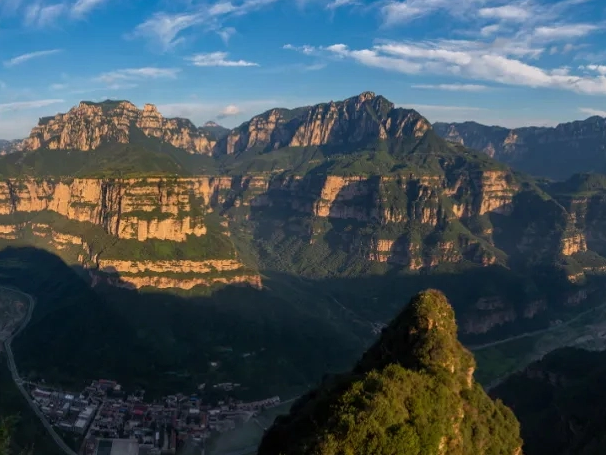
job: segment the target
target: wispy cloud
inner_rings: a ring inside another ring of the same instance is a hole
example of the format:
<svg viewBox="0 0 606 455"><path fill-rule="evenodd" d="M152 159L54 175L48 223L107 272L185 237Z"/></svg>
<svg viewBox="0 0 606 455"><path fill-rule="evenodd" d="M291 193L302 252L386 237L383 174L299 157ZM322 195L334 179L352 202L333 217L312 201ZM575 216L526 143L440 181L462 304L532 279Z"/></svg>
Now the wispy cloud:
<svg viewBox="0 0 606 455"><path fill-rule="evenodd" d="M204 53L196 54L186 59L192 62L193 66L206 67L247 67L260 66L256 63L243 60L228 60L228 53L224 52L215 52L211 53Z"/></svg>
<svg viewBox="0 0 606 455"><path fill-rule="evenodd" d="M48 106L54 104L62 103L65 101L61 99L44 99L40 100L28 101L15 102L0 104L0 113L9 112L19 111L23 110L39 108Z"/></svg>
<svg viewBox="0 0 606 455"><path fill-rule="evenodd" d="M529 10L523 7L514 5L503 5L505 6L493 7L487 7L479 9L479 16L483 18L506 20L507 21L525 21L530 17L531 13Z"/></svg>
<svg viewBox="0 0 606 455"><path fill-rule="evenodd" d="M229 42L232 36L236 34L236 29L232 27L227 27L222 29L221 29L216 32L221 38L223 42L227 45Z"/></svg>
<svg viewBox="0 0 606 455"><path fill-rule="evenodd" d="M474 92L485 91L489 89L489 87L485 85L473 84L458 84L414 84L410 87L420 89L442 90L449 91L461 91Z"/></svg>
<svg viewBox="0 0 606 455"><path fill-rule="evenodd" d="M560 24L562 25L548 26L541 26L536 28L534 35L536 38L545 39L551 41L556 40L560 41L569 39L583 37L593 32L597 31L600 27L594 24Z"/></svg>
<svg viewBox="0 0 606 455"><path fill-rule="evenodd" d="M333 10L335 10L342 7L348 6L355 5L359 3L357 0L333 0L326 5L326 9Z"/></svg>
<svg viewBox="0 0 606 455"><path fill-rule="evenodd" d="M63 3L59 3L43 6L39 2L28 6L25 12L25 24L32 27L42 28L55 25L57 21L67 10L67 6Z"/></svg>
<svg viewBox="0 0 606 455"><path fill-rule="evenodd" d="M532 49L515 48L507 45L500 47L479 42L460 40L439 40L424 42L385 42L366 49L351 49L345 44L336 44L321 48L305 47L307 55L331 55L339 59L349 59L362 65L405 74L433 74L443 76L451 74L453 77L518 86L559 89L588 94L606 94L606 78L603 74L596 75L585 72L574 74L570 68L545 69L520 59L532 55Z"/></svg>
<svg viewBox="0 0 606 455"><path fill-rule="evenodd" d="M205 32L211 31L225 34L225 30L229 29L229 37L236 31L232 27L226 28L224 22L233 17L242 16L277 2L279 0L244 0L235 4L230 1L223 0L213 4L195 7L186 12L173 14L164 12L157 13L136 27L133 33L126 36L132 38L145 38L160 46L162 50L166 51L185 41L184 32L194 27L199 27Z"/></svg>
<svg viewBox="0 0 606 455"><path fill-rule="evenodd" d="M4 67L13 67L34 59L56 54L62 51L61 49L54 49L50 50L37 51L28 53L20 55L4 62Z"/></svg>
<svg viewBox="0 0 606 455"><path fill-rule="evenodd" d="M602 110L590 108L585 108L583 107L578 109L579 112L592 116L595 116L606 117L606 110Z"/></svg>
<svg viewBox="0 0 606 455"><path fill-rule="evenodd" d="M81 18L89 14L91 11L100 6L108 0L77 0L71 8L71 15L76 18Z"/></svg>
<svg viewBox="0 0 606 455"><path fill-rule="evenodd" d="M148 79L172 79L176 78L181 69L176 68L141 67L143 68L133 68L116 70L104 73L95 78L95 81L102 82L109 84L115 83L119 81L128 81Z"/></svg>

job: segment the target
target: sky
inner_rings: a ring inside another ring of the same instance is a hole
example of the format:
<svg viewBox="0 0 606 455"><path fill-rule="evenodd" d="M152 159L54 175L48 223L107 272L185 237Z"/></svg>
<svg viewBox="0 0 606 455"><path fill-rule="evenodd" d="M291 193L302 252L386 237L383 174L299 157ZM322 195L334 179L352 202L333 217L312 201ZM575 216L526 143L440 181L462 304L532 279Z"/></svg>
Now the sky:
<svg viewBox="0 0 606 455"><path fill-rule="evenodd" d="M126 99L139 106L155 103L163 115L187 117L199 125L211 120L232 127L272 107L294 107L350 97L368 90L382 95L399 106L416 109L431 121L475 121L512 127L555 124L596 115L606 116L606 2L599 0L240 0L207 2L196 0L0 0L0 139L24 138L41 117L67 111L82 100Z"/></svg>

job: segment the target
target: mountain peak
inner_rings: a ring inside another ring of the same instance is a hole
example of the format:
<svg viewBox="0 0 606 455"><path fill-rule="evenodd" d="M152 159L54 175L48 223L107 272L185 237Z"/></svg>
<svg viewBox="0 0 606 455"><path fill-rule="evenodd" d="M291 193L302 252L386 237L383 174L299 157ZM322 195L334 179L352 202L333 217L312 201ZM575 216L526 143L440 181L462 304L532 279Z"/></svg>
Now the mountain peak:
<svg viewBox="0 0 606 455"><path fill-rule="evenodd" d="M376 98L376 94L374 92L370 91L367 91L363 92L357 97L359 101L360 102L364 102Z"/></svg>
<svg viewBox="0 0 606 455"><path fill-rule="evenodd" d="M203 126L204 127L214 127L214 128L218 127L222 127L222 126L215 122L211 121L207 121Z"/></svg>
<svg viewBox="0 0 606 455"><path fill-rule="evenodd" d="M367 351L358 364L355 371L360 373L383 368L389 364L396 363L417 371L445 372L459 376L463 383L471 387L471 376L475 368L473 357L458 341L454 312L443 293L436 290L427 290L413 297L408 305L383 332L379 340Z"/></svg>
<svg viewBox="0 0 606 455"><path fill-rule="evenodd" d="M430 290L416 295L404 310L383 332L376 344L369 349L353 372L326 379L317 390L312 391L293 405L289 415L279 417L265 435L258 451L259 455L277 455L287 453L291 455L329 455L342 452L354 455L379 454L490 454L517 455L521 453L519 426L512 412L500 403L491 401L481 387L472 383L470 374L466 385L456 381L456 372L473 366L474 358L457 340L454 313L444 295L440 291Z"/></svg>

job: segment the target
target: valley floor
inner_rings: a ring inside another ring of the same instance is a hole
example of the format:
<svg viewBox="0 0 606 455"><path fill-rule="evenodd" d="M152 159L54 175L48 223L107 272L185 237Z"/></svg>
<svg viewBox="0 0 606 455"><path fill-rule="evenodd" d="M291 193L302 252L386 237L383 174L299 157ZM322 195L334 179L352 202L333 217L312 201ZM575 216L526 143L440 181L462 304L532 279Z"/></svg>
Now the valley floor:
<svg viewBox="0 0 606 455"><path fill-rule="evenodd" d="M471 348L478 364L476 376L481 383L489 390L495 387L512 374L523 369L532 362L540 359L548 353L559 348L571 346L593 350L606 350L606 303L600 305L585 311L566 321L558 321L550 328L517 336Z"/></svg>

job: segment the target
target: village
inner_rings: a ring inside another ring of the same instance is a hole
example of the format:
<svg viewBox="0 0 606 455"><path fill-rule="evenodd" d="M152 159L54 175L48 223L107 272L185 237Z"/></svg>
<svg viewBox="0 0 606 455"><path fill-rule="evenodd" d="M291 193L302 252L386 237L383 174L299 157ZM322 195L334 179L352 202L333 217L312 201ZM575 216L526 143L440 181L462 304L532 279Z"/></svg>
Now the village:
<svg viewBox="0 0 606 455"><path fill-rule="evenodd" d="M34 403L57 430L75 435L83 441L79 453L86 455L117 455L121 454L136 455L153 455L163 453L174 453L186 443L203 443L214 434L229 432L253 418L261 411L279 405L280 397L275 397L253 402L244 402L232 399L227 399L212 404L203 402L198 394L193 395L175 394L150 403L144 400L144 390L126 394L116 381L100 379L94 381L80 393L60 391L38 384L28 383L28 390ZM214 385L213 389L231 391L240 384L224 383ZM206 387L202 383L200 391Z"/></svg>

